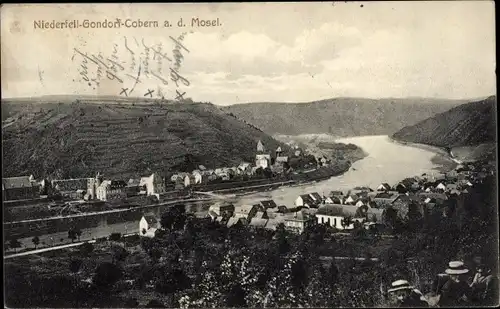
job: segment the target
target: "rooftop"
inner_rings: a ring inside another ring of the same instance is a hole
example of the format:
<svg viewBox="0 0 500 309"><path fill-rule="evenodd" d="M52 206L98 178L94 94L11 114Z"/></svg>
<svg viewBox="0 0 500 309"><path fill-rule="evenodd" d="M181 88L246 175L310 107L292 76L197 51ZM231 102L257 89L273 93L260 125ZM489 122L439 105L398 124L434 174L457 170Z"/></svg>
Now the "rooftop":
<svg viewBox="0 0 500 309"><path fill-rule="evenodd" d="M2 181L2 185L3 189L21 188L26 187L32 187L32 183L30 180L30 176L22 176L20 177L3 178Z"/></svg>
<svg viewBox="0 0 500 309"><path fill-rule="evenodd" d="M319 208L317 212L317 215L335 216L341 217L345 217L349 216L351 217L355 217L357 213L359 207L348 205L333 204L331 205L326 205Z"/></svg>
<svg viewBox="0 0 500 309"><path fill-rule="evenodd" d="M149 215L144 216L143 217L146 221L147 223L151 225L152 224L157 224L158 222L158 221L155 216Z"/></svg>

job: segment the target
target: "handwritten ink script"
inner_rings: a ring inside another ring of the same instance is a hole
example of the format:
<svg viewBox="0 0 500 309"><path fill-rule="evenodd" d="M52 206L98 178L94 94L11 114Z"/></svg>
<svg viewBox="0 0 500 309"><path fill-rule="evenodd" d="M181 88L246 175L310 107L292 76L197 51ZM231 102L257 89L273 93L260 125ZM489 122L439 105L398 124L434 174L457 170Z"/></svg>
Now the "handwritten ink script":
<svg viewBox="0 0 500 309"><path fill-rule="evenodd" d="M111 50L106 53L101 52L91 53L76 47L71 59L76 65L78 77L73 81L85 84L93 90L97 90L105 79L119 85L118 95L125 97L142 97L151 98L155 97L164 100L168 97L177 100L185 100L186 90L191 84L187 77L181 72L185 56L190 52L183 42L187 33L184 33L177 37L170 36L163 42L156 43L150 42L143 38L141 39L125 37L113 44Z"/></svg>

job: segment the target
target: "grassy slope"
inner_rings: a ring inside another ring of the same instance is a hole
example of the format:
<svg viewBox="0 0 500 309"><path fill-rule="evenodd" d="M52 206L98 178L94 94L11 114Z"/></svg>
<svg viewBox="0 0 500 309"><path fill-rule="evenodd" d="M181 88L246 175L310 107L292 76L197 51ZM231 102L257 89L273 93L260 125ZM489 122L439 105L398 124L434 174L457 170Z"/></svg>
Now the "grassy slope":
<svg viewBox="0 0 500 309"><path fill-rule="evenodd" d="M347 136L391 134L404 126L411 125L465 102L461 101L418 98L400 99L384 99L378 100L355 98L338 98L308 103L261 103L241 104L225 107L224 110L255 125L268 133L273 134L279 133L292 135L312 133L330 133L337 136Z"/></svg>
<svg viewBox="0 0 500 309"><path fill-rule="evenodd" d="M2 132L3 159L4 176L13 176L33 173L36 177L49 176L70 177L91 176L98 171L109 177L126 178L155 171L163 172L169 169L183 168L186 154L193 154L193 167L200 163L208 167L231 166L239 163L243 160L253 160L257 142L260 138L265 146L275 150L280 143L256 128L226 114L213 104L199 103L175 103L161 106L152 104L133 105L128 104L62 103L43 103L34 102L2 102L3 127ZM16 120L8 126L4 125L12 120Z"/></svg>

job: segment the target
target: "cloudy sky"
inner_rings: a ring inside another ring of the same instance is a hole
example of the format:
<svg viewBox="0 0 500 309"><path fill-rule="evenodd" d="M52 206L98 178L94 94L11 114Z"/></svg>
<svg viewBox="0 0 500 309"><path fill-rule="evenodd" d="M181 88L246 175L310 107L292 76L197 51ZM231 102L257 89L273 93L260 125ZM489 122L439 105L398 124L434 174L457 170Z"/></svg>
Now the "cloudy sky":
<svg viewBox="0 0 500 309"><path fill-rule="evenodd" d="M2 89L3 97L20 97L62 94L120 95L122 88L135 89L131 96L144 96L148 89L161 90L166 98L176 96L176 90L197 101L208 101L222 105L251 102L303 102L335 97L366 97L370 98L399 97L478 98L496 93L494 3L486 1L437 2L340 3L198 4L6 5L1 10L1 31ZM136 56L145 58L143 44L155 48L161 43L164 54L172 60L175 45L169 36L177 38L184 32L188 32L181 44L190 51L180 50L184 58L177 72L189 82L189 86L173 84L168 74L173 62L157 63L151 51L149 64L143 66L139 83L132 78L138 74L138 60L134 68L130 53L125 47L125 38ZM34 21L101 20L157 20L159 28L63 29L34 29ZM83 56L75 53L75 49L88 56L101 54L107 60L115 53L115 59L124 69L116 73L124 83L103 76L98 86L82 81L82 64L86 66L86 76L95 78L98 66L90 62L83 63ZM190 27L192 17L203 19L219 19L220 27ZM165 20L176 25L180 17L187 27L163 27ZM148 66L151 72L169 81L167 85L151 74L144 74L144 66Z"/></svg>

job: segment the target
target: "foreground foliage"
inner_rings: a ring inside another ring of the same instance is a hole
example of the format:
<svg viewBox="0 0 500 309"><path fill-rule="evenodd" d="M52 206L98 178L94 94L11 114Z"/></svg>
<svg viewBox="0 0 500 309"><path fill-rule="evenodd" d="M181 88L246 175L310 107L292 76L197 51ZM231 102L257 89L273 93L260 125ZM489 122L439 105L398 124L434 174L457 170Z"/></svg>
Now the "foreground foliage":
<svg viewBox="0 0 500 309"><path fill-rule="evenodd" d="M81 306L104 307L172 307L195 308L236 307L364 307L385 305L383 292L394 279L407 278L425 293L436 274L442 272L450 259L466 260L477 253L496 262L498 242L496 231L495 181L491 176L475 186L465 198L447 205L446 217L431 214L425 217L411 216L397 223L396 238L389 247L383 247L381 239L361 233L345 238L329 235L330 231L325 226L315 225L300 235L292 234L281 225L275 232L238 226L229 229L207 219L197 219L186 214L182 207L169 209L160 221L165 230L159 230L153 239L143 237L132 240L118 238L95 246L85 245L66 254L58 252L29 264L23 261L6 263L6 302L9 307L28 307L32 306L55 307ZM379 257L379 261L356 261L353 257L371 257ZM345 255L352 258L345 260L331 259L335 255Z"/></svg>

